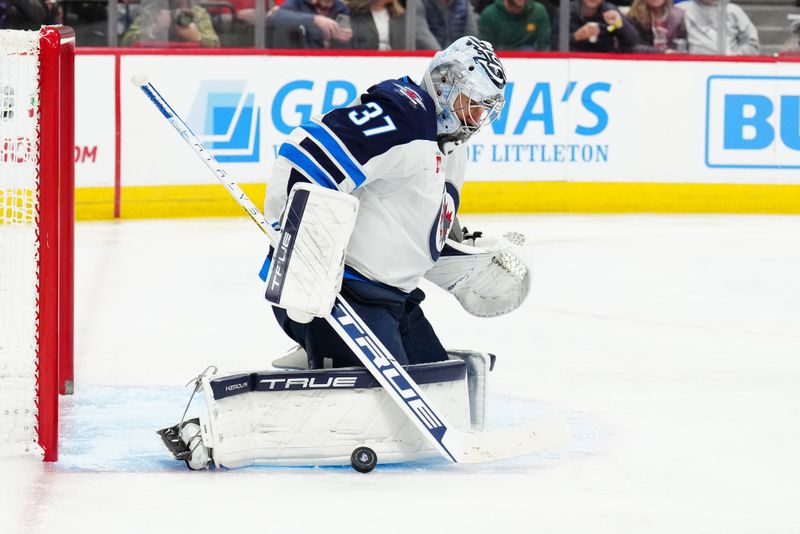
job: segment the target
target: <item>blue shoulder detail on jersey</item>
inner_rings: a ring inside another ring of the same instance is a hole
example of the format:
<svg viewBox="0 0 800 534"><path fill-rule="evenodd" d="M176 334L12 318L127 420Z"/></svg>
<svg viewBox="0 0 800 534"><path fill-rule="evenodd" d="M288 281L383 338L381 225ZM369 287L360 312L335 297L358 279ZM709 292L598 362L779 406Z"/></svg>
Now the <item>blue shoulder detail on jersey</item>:
<svg viewBox="0 0 800 534"><path fill-rule="evenodd" d="M307 137L299 143L300 148L306 151L322 168L338 185L345 181L347 177L326 152L321 147L312 137Z"/></svg>
<svg viewBox="0 0 800 534"><path fill-rule="evenodd" d="M407 78L384 81L370 88L361 98L361 104L355 106L333 110L323 117L322 122L329 130L333 132L359 164L364 165L371 159L386 152L392 148L417 140L436 141L436 115L434 102L426 92Z"/></svg>
<svg viewBox="0 0 800 534"><path fill-rule="evenodd" d="M316 162L310 158L295 146L287 142L281 145L278 155L285 158L298 167L310 178L319 185L331 189L338 190L336 184L332 182Z"/></svg>
<svg viewBox="0 0 800 534"><path fill-rule="evenodd" d="M345 152L334 137L323 127L313 122L309 122L301 126L315 141L328 151L339 164L355 182L356 187L360 186L366 179L358 164Z"/></svg>

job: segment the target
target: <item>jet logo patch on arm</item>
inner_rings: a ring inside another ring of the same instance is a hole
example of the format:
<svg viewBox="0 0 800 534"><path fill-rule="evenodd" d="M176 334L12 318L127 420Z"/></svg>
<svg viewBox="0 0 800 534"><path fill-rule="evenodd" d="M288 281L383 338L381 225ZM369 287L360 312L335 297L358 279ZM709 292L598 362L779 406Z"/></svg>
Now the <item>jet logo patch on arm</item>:
<svg viewBox="0 0 800 534"><path fill-rule="evenodd" d="M412 89L408 87L395 83L396 92L405 97L411 103L413 107L421 107L424 109L426 109L421 95Z"/></svg>

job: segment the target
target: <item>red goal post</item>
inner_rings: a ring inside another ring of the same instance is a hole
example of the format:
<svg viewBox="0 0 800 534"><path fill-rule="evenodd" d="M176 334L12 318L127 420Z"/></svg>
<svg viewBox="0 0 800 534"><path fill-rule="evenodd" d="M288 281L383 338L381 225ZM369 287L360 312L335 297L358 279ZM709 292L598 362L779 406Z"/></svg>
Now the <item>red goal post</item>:
<svg viewBox="0 0 800 534"><path fill-rule="evenodd" d="M0 457L30 454L39 455L47 462L58 459L58 393L71 394L73 388L74 143L74 66L75 38L71 27L47 26L36 32L0 30L0 205Z"/></svg>

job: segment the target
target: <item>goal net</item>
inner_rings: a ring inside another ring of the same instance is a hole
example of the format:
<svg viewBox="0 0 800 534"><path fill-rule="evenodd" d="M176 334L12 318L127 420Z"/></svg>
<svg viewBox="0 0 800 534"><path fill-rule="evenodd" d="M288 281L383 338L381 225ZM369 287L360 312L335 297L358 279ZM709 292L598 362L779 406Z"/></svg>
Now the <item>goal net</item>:
<svg viewBox="0 0 800 534"><path fill-rule="evenodd" d="M48 461L57 459L58 390L71 393L72 295L72 220L74 213L72 146L72 60L74 41L70 28L45 27L40 31L0 30L0 457L29 454L39 455Z"/></svg>

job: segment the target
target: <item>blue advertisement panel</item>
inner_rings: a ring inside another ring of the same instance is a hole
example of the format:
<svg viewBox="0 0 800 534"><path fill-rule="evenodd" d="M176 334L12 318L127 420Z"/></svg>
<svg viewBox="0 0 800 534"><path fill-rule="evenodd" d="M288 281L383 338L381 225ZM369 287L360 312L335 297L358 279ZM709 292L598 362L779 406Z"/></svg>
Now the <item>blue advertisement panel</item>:
<svg viewBox="0 0 800 534"><path fill-rule="evenodd" d="M506 105L495 122L478 133L470 142L467 181L698 183L800 183L800 63L663 61L517 57L504 59L509 81L505 90ZM266 182L282 142L292 129L314 116L351 103L359 94L377 82L406 75L419 80L429 60L424 57L332 57L254 56L122 56L121 79L143 71L219 160L242 184ZM121 89L122 115L122 181L124 185L206 184L207 173L132 86L124 82Z"/></svg>

